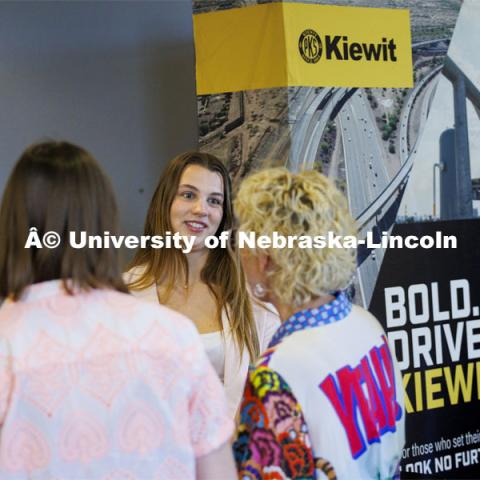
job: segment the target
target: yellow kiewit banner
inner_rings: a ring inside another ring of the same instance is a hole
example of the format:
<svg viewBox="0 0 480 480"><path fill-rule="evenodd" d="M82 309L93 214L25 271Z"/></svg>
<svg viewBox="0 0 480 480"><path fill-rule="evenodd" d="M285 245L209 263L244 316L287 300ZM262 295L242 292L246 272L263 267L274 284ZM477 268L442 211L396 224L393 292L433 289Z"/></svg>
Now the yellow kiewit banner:
<svg viewBox="0 0 480 480"><path fill-rule="evenodd" d="M388 88L413 87L413 76L409 11L404 9L385 9L290 3L273 3L241 8L197 14L193 17L196 57L197 95L256 89L292 86L383 87Z"/></svg>

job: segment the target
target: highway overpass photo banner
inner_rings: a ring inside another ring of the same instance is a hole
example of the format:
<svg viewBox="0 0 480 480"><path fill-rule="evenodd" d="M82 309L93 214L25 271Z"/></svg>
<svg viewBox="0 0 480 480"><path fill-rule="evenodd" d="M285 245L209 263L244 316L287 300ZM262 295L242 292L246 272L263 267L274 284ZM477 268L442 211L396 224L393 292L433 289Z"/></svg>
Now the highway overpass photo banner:
<svg viewBox="0 0 480 480"><path fill-rule="evenodd" d="M406 440L401 466L403 478L480 478L480 363L480 284L478 277L480 254L476 232L480 231L480 92L480 29L480 2L476 0L310 0L308 4L249 0L193 0L197 66L199 148L224 159L235 189L251 171L282 165L293 171L316 169L332 179L348 199L349 208L358 225L358 237L380 245L357 248L357 270L346 293L354 302L371 311L384 327L401 368L405 398ZM456 249L399 249L381 245L382 240L426 235L436 239L438 233L458 236Z"/></svg>
<svg viewBox="0 0 480 480"><path fill-rule="evenodd" d="M292 3L268 3L248 7L195 14L193 19L196 57L197 94L201 95L264 88L295 86L397 87L412 87L413 81L409 11L405 9L364 8Z"/></svg>

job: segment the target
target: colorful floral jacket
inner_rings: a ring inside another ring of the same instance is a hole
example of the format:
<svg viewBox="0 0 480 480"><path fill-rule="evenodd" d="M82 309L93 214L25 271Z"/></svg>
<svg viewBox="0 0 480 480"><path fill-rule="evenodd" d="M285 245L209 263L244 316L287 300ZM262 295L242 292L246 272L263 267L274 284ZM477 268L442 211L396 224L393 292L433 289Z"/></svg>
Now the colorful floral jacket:
<svg viewBox="0 0 480 480"><path fill-rule="evenodd" d="M241 479L270 480L327 478L332 479L372 478L385 479L396 477L404 442L404 409L402 380L394 358L391 353L382 328L376 319L362 309L353 305L340 293L332 302L319 308L299 312L284 322L272 339L269 347L250 371L241 407L237 438L234 444L234 452Z"/></svg>

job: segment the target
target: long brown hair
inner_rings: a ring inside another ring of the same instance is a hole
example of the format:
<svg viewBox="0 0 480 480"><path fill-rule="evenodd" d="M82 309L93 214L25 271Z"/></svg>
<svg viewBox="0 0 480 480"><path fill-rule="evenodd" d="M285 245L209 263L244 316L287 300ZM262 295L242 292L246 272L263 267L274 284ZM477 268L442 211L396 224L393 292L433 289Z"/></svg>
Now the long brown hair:
<svg viewBox="0 0 480 480"><path fill-rule="evenodd" d="M205 283L215 299L217 308L217 320L220 326L222 311L226 313L233 336L241 353L246 346L252 360L259 355L259 341L253 319L252 306L246 285L245 276L237 254L230 242L227 248L210 249L205 266L201 272L201 280ZM172 159L162 174L149 206L143 235L164 235L168 232L173 232L170 214L170 210L179 186L181 175L188 165L197 165L219 174L222 178L224 189L223 215L216 235L232 229L233 223L232 191L230 178L224 164L215 156L202 152L186 152ZM165 287L165 292L160 300L163 303L167 302L178 278L188 279L188 264L185 256L179 249L156 249L149 246L138 251L128 268L142 267L141 275L128 286L134 290L140 290L161 282Z"/></svg>
<svg viewBox="0 0 480 480"><path fill-rule="evenodd" d="M127 292L121 276L117 249L73 249L68 240L69 232L85 232L89 235L103 235L106 230L114 235L117 231L117 209L110 182L92 156L82 148L67 142L49 141L33 145L26 149L17 162L7 182L0 209L0 298L8 297L18 300L25 288L31 284L44 281L62 279L65 289L72 294L72 287L86 290L93 288L112 288L120 291ZM47 232L53 231L60 235L61 243L57 248L24 248L31 227L36 227L40 239Z"/></svg>

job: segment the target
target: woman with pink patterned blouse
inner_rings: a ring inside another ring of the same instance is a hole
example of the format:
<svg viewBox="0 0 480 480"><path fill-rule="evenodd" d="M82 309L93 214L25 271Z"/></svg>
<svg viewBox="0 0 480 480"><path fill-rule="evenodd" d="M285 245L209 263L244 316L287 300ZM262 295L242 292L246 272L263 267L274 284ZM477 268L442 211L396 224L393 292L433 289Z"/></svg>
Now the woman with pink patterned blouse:
<svg viewBox="0 0 480 480"><path fill-rule="evenodd" d="M65 142L46 142L29 147L18 161L7 183L0 210L0 298L6 299L0 309L0 479L83 479L96 480L234 478L235 472L228 442L233 428L222 387L204 352L196 329L187 318L164 307L143 302L128 294L122 280L115 249L76 249L69 245L68 232L86 231L88 235L116 234L116 208L111 186L94 159L84 149ZM53 238L51 232L60 234L61 242L56 248L43 248L36 242L24 248L34 226L39 239Z"/></svg>

